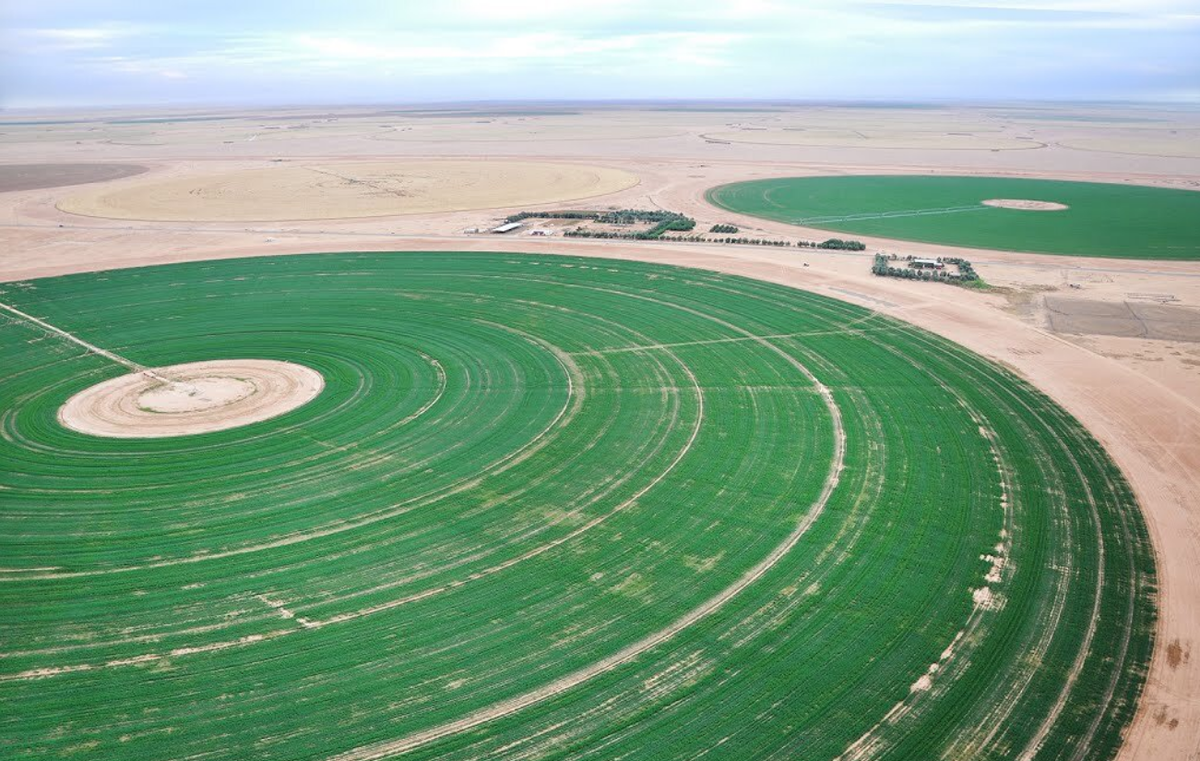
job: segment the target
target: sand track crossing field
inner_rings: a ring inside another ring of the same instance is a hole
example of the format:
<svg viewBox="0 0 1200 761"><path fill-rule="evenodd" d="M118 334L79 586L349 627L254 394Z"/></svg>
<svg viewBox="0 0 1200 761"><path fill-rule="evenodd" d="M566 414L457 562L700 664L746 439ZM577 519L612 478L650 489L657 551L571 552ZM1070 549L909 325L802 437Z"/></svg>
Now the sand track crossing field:
<svg viewBox="0 0 1200 761"><path fill-rule="evenodd" d="M860 235L997 250L1082 256L1170 260L1200 260L1200 191L1120 184L971 176L857 175L783 178L732 183L708 190L707 197L712 204L727 210L803 226ZM1056 213L1035 213L1012 202L1028 207L1033 202Z"/></svg>
<svg viewBox="0 0 1200 761"><path fill-rule="evenodd" d="M202 262L59 277L0 287L5 304L147 368L246 356L307 366L325 379L322 393L291 412L237 428L169 439L114 439L65 429L56 416L68 398L129 369L14 314L0 323L3 490L0 584L0 745L10 757L367 759L392 757L458 759L524 754L553 758L799 757L909 759L951 756L1110 759L1135 708L1152 647L1154 568L1147 532L1125 481L1096 441L1056 404L1011 373L927 332L840 301L744 278L660 265L569 256L437 253L315 255Z"/></svg>
<svg viewBox="0 0 1200 761"><path fill-rule="evenodd" d="M366 162L299 162L261 168L147 181L72 195L58 202L62 211L94 217L154 221L271 221L360 218L545 204L601 196L634 186L638 177L622 170L583 165L524 161L446 161L406 160Z"/></svg>

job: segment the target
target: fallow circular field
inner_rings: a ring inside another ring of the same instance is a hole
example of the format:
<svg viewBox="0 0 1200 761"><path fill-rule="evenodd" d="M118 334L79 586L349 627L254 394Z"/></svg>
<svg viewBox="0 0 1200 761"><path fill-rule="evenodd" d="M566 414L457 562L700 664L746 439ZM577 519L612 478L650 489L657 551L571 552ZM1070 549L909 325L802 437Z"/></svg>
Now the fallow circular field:
<svg viewBox="0 0 1200 761"><path fill-rule="evenodd" d="M1079 256L1171 260L1200 260L1200 192L1123 184L971 176L855 175L765 179L724 185L708 190L708 200L722 209L802 226L852 234L975 248Z"/></svg>
<svg viewBox="0 0 1200 761"><path fill-rule="evenodd" d="M1153 644L1155 560L1131 490L1098 443L1061 408L1011 373L931 334L843 302L738 277L658 265L567 257L442 252L297 256L193 263L37 280L2 296L7 304L127 359L192 381L257 375L194 363L244 356L309 368L325 385L311 400L280 415L235 428L163 438L115 438L70 430L57 412L81 392L130 382L125 367L14 318L0 324L3 490L0 583L0 743L13 757L366 759L593 758L1111 758L1135 709ZM201 409L159 385L116 394L164 414L213 414L252 395L228 385Z"/></svg>
<svg viewBox="0 0 1200 761"><path fill-rule="evenodd" d="M0 164L0 192L8 192L104 182L136 175L146 172L147 168L143 165L120 163L42 163L38 164Z"/></svg>
<svg viewBox="0 0 1200 761"><path fill-rule="evenodd" d="M58 202L61 210L86 216L151 221L274 221L359 218L470 210L563 202L610 194L637 185L638 177L622 170L587 165L508 161L446 161L412 160L359 163L309 163L188 176L77 194Z"/></svg>

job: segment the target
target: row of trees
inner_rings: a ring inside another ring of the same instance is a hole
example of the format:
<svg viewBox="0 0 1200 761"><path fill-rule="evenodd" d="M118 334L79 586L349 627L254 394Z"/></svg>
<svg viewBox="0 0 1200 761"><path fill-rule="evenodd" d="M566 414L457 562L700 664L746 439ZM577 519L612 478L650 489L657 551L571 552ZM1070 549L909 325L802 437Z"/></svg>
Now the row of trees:
<svg viewBox="0 0 1200 761"><path fill-rule="evenodd" d="M730 244L772 246L786 247L792 245L789 241L740 237L714 238L700 238L704 242L709 242ZM805 242L797 242L796 246L802 246Z"/></svg>
<svg viewBox="0 0 1200 761"><path fill-rule="evenodd" d="M674 215L662 220L646 233L652 239L657 239L667 232L689 232L695 228L696 223L694 219L681 215Z"/></svg>
<svg viewBox="0 0 1200 761"><path fill-rule="evenodd" d="M703 234L683 236L652 237L652 231L640 232L623 232L577 228L564 231L564 237L578 237L604 239L619 239L642 240L656 239L666 241L697 243L709 243L735 245L749 245L777 247L824 248L831 248L812 242L804 241L790 242L785 240L741 237L711 237Z"/></svg>
<svg viewBox="0 0 1200 761"><path fill-rule="evenodd" d="M630 225L640 223L657 224L669 220L687 218L682 215L674 212L659 210L620 209L607 211L582 210L522 211L504 218L506 223L517 222L532 218L551 219L569 219L592 220L604 224Z"/></svg>
<svg viewBox="0 0 1200 761"><path fill-rule="evenodd" d="M678 213L658 211L650 212L631 210L623 210L618 212L611 212L596 216L595 221L599 223L616 224L632 224L636 222L655 222L654 226L647 230L632 232L622 232L592 229L584 227L567 230L563 233L565 237L580 237L610 239L659 240L666 232L689 232L695 228L695 220Z"/></svg>
<svg viewBox="0 0 1200 761"><path fill-rule="evenodd" d="M604 239L643 240L682 240L679 238L660 238L661 232L656 234L654 230L636 231L624 232L626 231L599 230L582 227L581 228L569 229L563 232L563 237L574 237Z"/></svg>
<svg viewBox="0 0 1200 761"><path fill-rule="evenodd" d="M673 215L656 224L648 230L626 232L622 231L599 230L583 227L565 230L563 233L564 237L577 237L607 239L658 240L667 232L688 232L695 228L695 220L681 215ZM670 238L670 240L677 240L680 238Z"/></svg>
<svg viewBox="0 0 1200 761"><path fill-rule="evenodd" d="M530 218L553 219L595 219L602 213L595 211L573 210L567 210L565 211L523 211L509 216L505 218L505 223L510 223L523 221Z"/></svg>
<svg viewBox="0 0 1200 761"><path fill-rule="evenodd" d="M816 248L834 250L863 251L867 248L862 242L855 240L845 240L833 238L815 245Z"/></svg>
<svg viewBox="0 0 1200 761"><path fill-rule="evenodd" d="M690 232L695 228L696 220L679 213L662 210L621 209L606 211L572 210L546 211L523 211L506 217L506 222L519 222L531 218L592 220L599 224L628 225L649 223L653 225L649 230L633 232L598 230L582 227L563 231L563 236L604 239L663 240L786 247L793 244L786 241L743 237L710 238L699 235L662 237L668 232ZM796 241L795 247L832 250L863 251L867 248L861 241L832 238L822 242ZM740 231L736 225L722 223L711 226L710 233L736 234Z"/></svg>
<svg viewBox="0 0 1200 761"><path fill-rule="evenodd" d="M599 223L625 225L640 223L652 223L656 224L676 219L687 219L683 215L673 212L658 210L643 210L626 209L606 212L595 217L595 221Z"/></svg>

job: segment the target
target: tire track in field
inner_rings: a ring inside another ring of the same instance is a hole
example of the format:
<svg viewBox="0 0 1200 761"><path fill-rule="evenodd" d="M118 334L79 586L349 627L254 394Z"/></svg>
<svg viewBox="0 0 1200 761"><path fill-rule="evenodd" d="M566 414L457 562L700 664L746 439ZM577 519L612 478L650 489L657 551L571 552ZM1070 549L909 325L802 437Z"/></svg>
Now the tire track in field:
<svg viewBox="0 0 1200 761"><path fill-rule="evenodd" d="M1088 657L1099 619L1104 583L1104 564L1105 546L1096 498L1073 452L1045 417L1022 399L1015 402L1022 408L1022 417L1038 421L1046 434L1050 436L1069 461L1084 490L1084 496L1096 527L1098 561L1096 568L1097 578L1088 625L1078 652L1061 690L1035 735L1029 741L1017 759L1028 761L1033 758L1060 716ZM1054 638L1066 604L1073 567L1071 553L1063 553L1061 577L1069 583L1059 584L1041 637L1035 650L1038 662L1042 662ZM1036 672L1027 670L1019 685L1010 689L1008 699L998 703L989 715L989 730L978 743L987 746L1005 727L1005 720L1034 677ZM1090 740L1106 711L1099 711L1086 738L1075 738L1077 751L1073 758L1078 759L1090 748ZM1064 521L1065 545L1072 546L1070 521ZM1121 659L1122 663L1132 627L1127 626L1123 638ZM1116 675L1103 702L1106 707L1115 688ZM1113 672L1119 676L1120 668ZM1064 502L1062 509L1069 507Z"/></svg>
<svg viewBox="0 0 1200 761"><path fill-rule="evenodd" d="M228 550L115 568L38 574L28 573L12 577L0 575L0 582L35 580L56 580L116 574L203 562L289 546L342 533L393 518L427 504L424 500L438 501L473 487L483 474L503 472L527 460L547 445L550 441L545 438L552 430L568 423L578 412L582 405L582 399L575 396L581 391L570 384L571 372L577 373L576 377L582 377L573 360L563 351L554 355L560 362L565 359L576 370L568 371L567 399L557 415L536 435L518 449L491 463L482 471L447 486L440 492L433 492L418 496L352 521L339 522L314 530L284 537L268 542Z"/></svg>
<svg viewBox="0 0 1200 761"><path fill-rule="evenodd" d="M1006 720L1023 696L1038 673L1038 668L1026 668L1019 671L1010 671L1013 678L1005 686L1007 690L1001 699L991 701L993 706L986 715L986 720L976 722L969 732L964 730L949 748L953 751L975 750L991 746L999 734L1008 729ZM1068 582L1056 584L1053 598L1045 615L1045 623L1040 628L1040 635L1027 656L1027 660L1041 664L1054 641L1070 592L1070 579L1074 568L1073 559L1070 552L1063 552L1058 558L1060 562L1059 576ZM1070 521L1066 520L1063 526L1065 546L1071 547L1073 542ZM1054 471L1053 476L1060 490L1064 487L1062 475ZM1026 411L1036 420L1041 421L1035 412L1026 407ZM1065 504L1058 507L1065 509Z"/></svg>
<svg viewBox="0 0 1200 761"><path fill-rule="evenodd" d="M689 439L671 463L646 486L607 513L597 517L562 537L534 548L516 557L443 585L371 607L322 619L311 619L301 615L293 616L298 628L280 629L202 645L179 647L165 653L147 653L105 662L33 669L15 674L0 675L0 682L39 679L93 669L140 665L166 658L219 651L274 639L301 631L354 620L416 602L456 589L549 551L579 536L633 505L661 481L681 462L699 435L703 419L703 393L698 380L682 360L669 350L664 353L671 357L688 375L700 408ZM541 346L552 354L567 373L568 391L578 388L577 405L581 406L585 395L582 372L571 358L570 354L549 343L511 327L485 321L481 321L496 328L509 331ZM68 647L0 654L0 659L19 656L50 654L93 647L160 639L165 635L155 634L140 637ZM593 504L632 479L633 474L629 473L585 504ZM169 634L174 636L211 631L224 627L219 624ZM680 413L677 406L668 425L668 431L673 429ZM650 456L657 454L666 443L664 439Z"/></svg>
<svg viewBox="0 0 1200 761"><path fill-rule="evenodd" d="M142 373L154 379L164 383L172 383L171 379L167 378L140 364L90 343L68 332L5 303L0 302L0 309L10 313L22 320L35 325L51 334L83 347L88 352L97 355L114 362L134 372Z"/></svg>
<svg viewBox="0 0 1200 761"><path fill-rule="evenodd" d="M233 624L227 622L193 627L183 630L121 638L117 640L91 641L81 644L31 650L0 653L0 659L38 655L50 655L111 645L158 641L166 637L174 637L206 633L224 628ZM41 678L69 672L79 666L84 666L88 669L119 665L130 665L164 657L203 651L192 647L175 648L167 653L150 653L110 662L32 669L13 675L0 675L0 681L6 681L16 678ZM569 354L546 342L507 326L483 320L476 321L517 335L525 340L538 344L548 351L562 367L569 386L575 381L574 388L583 389L582 376ZM335 618L348 620L420 600L442 591L460 586L466 581L461 580L440 588L416 594L367 610L353 612ZM211 649L219 649L252 643L259 640L253 636L198 646ZM590 499L585 505L591 505L629 481L634 476L630 472ZM439 378L439 397L445 386L445 374L440 363L422 352L421 356L434 366ZM340 621L330 620L311 620L299 615L299 623L309 629ZM521 559L527 559L543 553L562 543L564 539L549 546L544 546L530 551ZM295 632L293 630L277 630L264 633L262 637L273 638ZM474 574L467 581L473 580L503 569L493 567ZM432 405L428 402L422 409L400 422L403 423L415 418ZM625 504L603 517L610 517L629 505ZM656 454L666 442L665 438L651 454ZM673 353L667 352L679 365L684 365ZM627 330L628 328L612 321L604 320L615 326ZM26 572L39 571L51 571L55 569L27 569ZM436 495L433 501L444 499L448 494ZM646 340L650 338L634 331L637 337ZM381 589L375 588L358 594L372 593ZM403 581L408 584L415 579L411 577ZM657 366L665 371L661 363L655 362ZM531 301L541 307L548 305ZM583 533L577 530L572 536ZM589 528L600 522L596 520ZM446 293L458 295L455 291ZM578 314L575 310L565 310ZM673 415L678 416L678 408ZM422 499L430 495L420 495ZM436 570L448 570L444 567ZM432 575L432 571L424 575Z"/></svg>
<svg viewBox="0 0 1200 761"><path fill-rule="evenodd" d="M949 751L960 754L990 746L998 734L1007 728L1006 719L1022 697L1037 674L1039 669L1023 669L1008 686L1002 699L992 701L993 707L987 712L985 721L976 722L974 737L965 738L960 735L948 744ZM1040 627L1040 634L1027 658L1041 664L1053 642L1067 602L1070 584L1058 584L1046 616L1046 624ZM1073 559L1069 553L1063 553L1061 560L1063 564L1061 575L1063 579L1070 579ZM1001 396L1002 392L989 388L986 392L1000 409L1007 406ZM939 381L940 385L961 404L968 405L958 392ZM1071 546L1071 526L1069 521L1064 523L1065 545ZM1022 404L1029 418L1044 423L1036 411ZM915 339L933 348L933 343L926 338L910 334ZM1018 493L1013 483L1005 486L1015 499ZM994 444L990 442L994 455L1003 464ZM1062 477L1056 470L1053 475L1062 487ZM1029 425L1023 424L1023 429L1029 431ZM890 353L897 354L889 346ZM1017 418L1025 421L1024 415ZM1066 446L1060 441L1060 446Z"/></svg>
<svg viewBox="0 0 1200 761"><path fill-rule="evenodd" d="M570 287L594 290L651 302L701 317L739 333L773 351L798 370L816 387L831 417L834 441L833 457L821 492L790 534L765 557L731 585L661 630L627 646L605 658L535 689L473 712L464 717L399 738L367 745L333 756L329 761L375 761L410 751L436 741L502 718L555 697L598 676L633 660L717 611L773 568L799 541L823 512L840 480L846 451L845 432L840 411L830 390L805 366L779 347L733 324L699 311L644 295L593 286L542 281ZM702 407L698 417L703 417Z"/></svg>
<svg viewBox="0 0 1200 761"><path fill-rule="evenodd" d="M882 212L868 212L836 216L824 216L790 219L791 224L804 225L817 225L846 222L871 221L881 219L892 219L925 216L930 216L977 211L984 211L997 207L992 207L981 204L966 206L959 206L924 209L903 210Z"/></svg>
<svg viewBox="0 0 1200 761"><path fill-rule="evenodd" d="M647 350L681 348L769 340L779 340L839 334L852 331L859 334L867 331L853 326L876 319L880 313L872 312L868 315L857 318L838 329L826 331L813 331L767 335L755 335L669 343L608 348L576 353L581 356L595 356L612 354L642 352ZM885 332L901 330L901 327L885 325L880 327L868 329L872 332Z"/></svg>
<svg viewBox="0 0 1200 761"><path fill-rule="evenodd" d="M1091 645L1097 630L1104 585L1104 542L1097 501L1077 459L1060 435L1040 413L1022 399L1015 402L1022 408L1021 418L1036 420L1066 456L1084 489L1084 496L1096 528L1098 556L1097 579L1087 628L1082 642L1062 687L1035 734L1026 744L1018 758L1022 761L1029 761L1034 757L1060 717L1091 651ZM967 747L980 748L989 746L1000 732L1006 729L1005 719L1032 681L1037 671L1026 670L1019 682L1011 686L1005 700L999 701L977 729L988 728L985 735L965 742ZM1048 615L1048 620L1033 651L1038 662L1042 661L1054 638L1065 607L1070 583L1058 585ZM868 742L869 737L887 724L893 724L900 716L892 714L901 707L901 703L873 729L850 746L841 758L856 759L871 758L884 750L877 739ZM1090 747L1090 741L1107 711L1099 711L1093 721L1086 738L1076 738L1074 744L1077 750L1072 757L1076 761L1084 756ZM1133 598L1136 593L1136 585L1130 584L1131 605L1126 617L1119 659L1123 664L1132 632ZM1107 706L1111 701L1121 669L1116 669L1101 704ZM1070 580L1073 559L1069 553L1063 556L1062 578ZM955 391L941 383L943 387L956 398L961 405L967 404ZM1071 546L1071 528L1068 520L1065 525L1067 546ZM996 391L989 391L988 395L999 401ZM1006 485L1006 492L1013 493L1012 489Z"/></svg>
<svg viewBox="0 0 1200 761"><path fill-rule="evenodd" d="M1051 430L1051 434L1066 453L1083 487L1096 530L1098 553L1097 580L1092 609L1083 643L1068 675L1062 690L1038 732L1018 758L1022 761L1028 761L1034 757L1063 710L1091 651L1091 646L1101 614L1102 593L1104 585L1105 547L1102 525L1095 495L1074 453L1068 449L1056 430ZM1133 631L1133 616L1138 585L1132 582L1129 586L1129 601L1118 661L1124 665ZM1077 743L1077 749L1071 758L1075 761L1082 758L1107 711L1099 711L1094 718L1084 741ZM1100 705L1107 707L1111 702L1122 669L1115 669ZM1117 545L1131 546L1135 542L1123 520L1121 524L1123 541ZM1112 482L1106 479L1106 485L1112 487Z"/></svg>
<svg viewBox="0 0 1200 761"><path fill-rule="evenodd" d="M954 661L954 657L962 655L958 644L975 642L983 623L983 616L988 610L987 606L977 604L973 608L962 628L936 662L937 672L929 671L920 679L929 679L926 685L930 689L911 689L908 696L894 705L877 723L855 740L837 757L836 761L867 761L888 750L882 732L919 708L918 701L927 702L945 692L963 673L963 660ZM937 385L952 397L957 405L965 411L985 439L999 472L1004 513L1004 527L1002 531L1002 545L1007 545L1001 554L1006 560L1010 557L1015 518L1013 500L1016 491L1009 475L1009 469L1001 452L997 447L995 434L961 394L938 377ZM910 359L890 346L879 344L882 348L901 360L912 363ZM1061 610L1065 593L1064 589L1056 602ZM1011 561L999 569L1012 572ZM952 676L946 673L955 665L960 666Z"/></svg>
<svg viewBox="0 0 1200 761"><path fill-rule="evenodd" d="M323 621L312 622L312 626L317 627L349 620L387 610L462 586L472 581L476 581L543 554L581 535L634 505L640 499L669 475L690 451L699 435L704 419L703 391L698 380L684 362L668 352L679 364L689 378L698 403L698 411L688 440L667 467L656 476L646 485L608 512L596 517L564 535L519 555L438 588L362 610L339 615ZM551 350L563 359L569 361L569 355L554 346ZM677 407L668 426L668 430L674 429L679 411ZM611 487L618 488L634 476L630 473ZM611 489L591 499L588 504L594 503L608 494ZM527 339L540 343L545 343L533 337L523 334ZM495 325L504 329L520 333L511 327ZM582 385L582 373L578 380Z"/></svg>

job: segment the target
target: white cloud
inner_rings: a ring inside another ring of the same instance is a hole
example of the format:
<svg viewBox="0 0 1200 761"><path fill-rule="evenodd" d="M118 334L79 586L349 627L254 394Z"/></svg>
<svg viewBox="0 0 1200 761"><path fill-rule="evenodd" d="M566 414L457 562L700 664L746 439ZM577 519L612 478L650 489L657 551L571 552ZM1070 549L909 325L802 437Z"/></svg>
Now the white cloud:
<svg viewBox="0 0 1200 761"><path fill-rule="evenodd" d="M377 82L403 83L389 92L408 94L424 84L451 99L470 93L515 97L534 89L542 97L710 97L861 97L889 87L893 98L912 98L958 86L966 96L985 97L989 94L964 83L977 71L996 82L1039 83L1029 96L1055 92L1102 94L1110 73L1162 93L1195 79L1200 41L1200 0L654 0L444 0L422 4L339 0L338 12L300 2L293 12L272 15L259 4L213 0L203 12L169 3L150 7L134 0L90 4L88 13L36 12L39 1L60 9L64 0L40 0L25 5L5 44L11 89L30 99L43 97L42 85L85 93L95 81L141 93L160 87L174 97L202 89L218 95L228 89L261 92L290 87L324 101L354 89L371 94ZM322 93L314 89L318 81L337 83Z"/></svg>
<svg viewBox="0 0 1200 761"><path fill-rule="evenodd" d="M228 41L224 47L192 55L153 59L147 63L153 67L221 68L243 66L318 66L322 68L359 68L367 70L384 70L393 65L402 65L429 73L450 73L491 70L574 68L587 67L612 68L624 66L681 65L716 67L729 62L729 50L747 37L742 34L719 32L655 32L601 36L586 36L556 31L503 34L472 32L436 36L436 42L430 42L430 36L413 33L381 34L350 34L306 33L244 37Z"/></svg>
<svg viewBox="0 0 1200 761"><path fill-rule="evenodd" d="M126 25L107 25L95 27L49 27L16 29L12 31L16 47L19 51L37 53L64 51L86 51L110 47L125 39L144 33L143 28Z"/></svg>
<svg viewBox="0 0 1200 761"><path fill-rule="evenodd" d="M1151 15L1188 12L1195 10L1195 2L1191 0L866 0L872 4L904 6L917 6L930 9L943 8L975 9L990 10L994 9L1063 12L1134 14Z"/></svg>
<svg viewBox="0 0 1200 761"><path fill-rule="evenodd" d="M643 10L648 6L641 0L557 0L550 2L543 0L461 0L446 5L450 16L468 21L519 22L557 20L585 17L592 18L617 15Z"/></svg>

